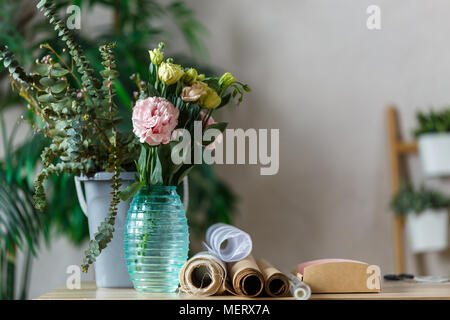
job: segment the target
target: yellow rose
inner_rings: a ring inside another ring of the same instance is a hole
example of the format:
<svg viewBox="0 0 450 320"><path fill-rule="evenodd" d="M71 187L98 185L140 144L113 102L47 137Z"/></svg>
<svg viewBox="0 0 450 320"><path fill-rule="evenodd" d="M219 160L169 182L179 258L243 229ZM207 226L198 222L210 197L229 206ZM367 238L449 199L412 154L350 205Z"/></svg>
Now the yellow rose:
<svg viewBox="0 0 450 320"><path fill-rule="evenodd" d="M197 78L197 72L194 68L190 68L190 69L186 71L183 77L184 84L185 83L189 85L193 84L196 80Z"/></svg>
<svg viewBox="0 0 450 320"><path fill-rule="evenodd" d="M226 88L228 87L233 83L237 81L236 79L231 73L227 72L226 73L222 75L222 76L219 80L219 86L224 87L222 88Z"/></svg>
<svg viewBox="0 0 450 320"><path fill-rule="evenodd" d="M184 71L183 71L181 66L179 65L167 62L162 62L159 68L158 72L159 80L168 85L171 85L175 83L184 75Z"/></svg>
<svg viewBox="0 0 450 320"><path fill-rule="evenodd" d="M202 95L201 96L199 100L199 105L207 109L213 109L217 108L220 104L221 103L221 99L215 90L211 88L207 87L205 89L206 93Z"/></svg>
<svg viewBox="0 0 450 320"><path fill-rule="evenodd" d="M160 65L164 58L164 53L158 48L156 48L152 50L149 50L150 59L151 61L154 65Z"/></svg>
<svg viewBox="0 0 450 320"><path fill-rule="evenodd" d="M194 102L198 100L202 95L206 94L206 92L207 84L199 81L195 81L192 86L188 86L183 88L181 95L181 99L186 102Z"/></svg>

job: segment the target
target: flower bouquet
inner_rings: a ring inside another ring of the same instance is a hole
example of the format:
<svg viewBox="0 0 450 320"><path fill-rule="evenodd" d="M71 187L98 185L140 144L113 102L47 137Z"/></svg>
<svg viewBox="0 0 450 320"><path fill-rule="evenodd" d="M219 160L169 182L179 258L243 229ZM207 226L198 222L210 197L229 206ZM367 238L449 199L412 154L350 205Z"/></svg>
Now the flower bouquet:
<svg viewBox="0 0 450 320"><path fill-rule="evenodd" d="M226 127L226 123L214 121L212 115L214 111L225 106L235 97L241 103L244 92L250 90L248 86L238 81L229 72L220 77L207 77L192 68L186 68L176 64L170 57L164 61L163 44L149 52L150 58L149 71L147 75L134 74L131 78L137 85L136 100L131 119L122 119L115 103L115 82L118 76L112 43L99 47L104 69L98 75L93 69L89 61L62 20L58 19L55 7L50 0L41 0L37 6L42 11L66 45L66 50L59 54L48 44L41 45L49 54L37 61L33 72L29 73L24 70L7 47L0 44L0 60L9 72L12 85L29 104L30 124L50 139L50 144L41 155L43 166L35 181L35 206L41 209L45 204L45 181L50 175L64 172L77 175L91 176L100 171L111 171L111 201L108 213L90 241L82 267L85 272L112 240L118 205L121 200L133 199L129 213L125 237L129 272L137 288L143 291L173 291L178 272L187 257L188 234L185 214L175 188L195 165L199 149L206 148L211 151L221 138L220 134ZM138 174L137 181L121 191L120 173L124 171L132 171L136 166ZM195 141L194 129L199 126L205 130L212 130L210 141ZM133 121L133 132L124 132L120 130L123 121ZM149 275L156 276L150 280Z"/></svg>
<svg viewBox="0 0 450 320"><path fill-rule="evenodd" d="M223 122L215 122L212 116L214 111L228 104L232 97L239 95L238 103L242 101L243 92L250 90L248 86L238 81L228 72L220 77L207 77L203 74L198 74L194 68L186 68L173 63L173 58L168 58L165 62L163 50L165 44L160 43L158 48L149 51L150 58L149 75L148 81L143 80L139 74L130 76L136 83L138 89L135 93L136 101L132 114L133 132L139 140L141 147L140 157L137 163L137 170L139 174L139 180L121 193L121 198L125 200L138 192L141 187L148 185L162 184L167 185L178 185L196 163L194 156L195 151L199 146L213 151L215 143L220 142L227 123ZM203 132L214 129L209 141L198 141L194 140L196 126L201 126ZM179 146L184 146L182 151ZM184 151L183 155L179 154Z"/></svg>
<svg viewBox="0 0 450 320"><path fill-rule="evenodd" d="M135 94L137 98L132 115L133 131L141 144L141 152L137 162L138 180L120 193L120 199L125 200L133 197L128 216L125 231L125 250L128 269L136 289L145 292L173 292L178 286L178 273L187 259L189 239L187 223L183 206L175 189L195 164L195 153L205 147L212 152L216 143L220 142L222 133L228 124L221 122L215 122L212 117L214 110L227 105L230 100L238 95L241 102L244 91L249 91L249 87L235 79L229 72L219 77L206 77L193 69L174 64L172 57L164 60L164 43L160 43L158 48L149 51L150 58L149 75L147 82L138 75L132 75L139 90ZM209 140L205 142L201 136L199 141L195 141L197 137L194 131L200 126L204 131L213 130Z"/></svg>

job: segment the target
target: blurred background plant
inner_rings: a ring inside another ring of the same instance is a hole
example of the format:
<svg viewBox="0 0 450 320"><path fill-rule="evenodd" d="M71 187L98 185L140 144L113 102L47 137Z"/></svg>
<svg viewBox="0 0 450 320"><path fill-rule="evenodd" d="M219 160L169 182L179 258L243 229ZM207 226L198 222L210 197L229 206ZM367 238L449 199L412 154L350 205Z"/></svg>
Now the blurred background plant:
<svg viewBox="0 0 450 320"><path fill-rule="evenodd" d="M48 145L48 140L40 134L34 134L28 126L22 125L20 118L8 131L4 120L6 112L13 108L20 108L21 118L31 120L32 116L16 93L12 93L6 82L7 72L0 67L0 122L4 155L0 163L0 299L26 299L32 260L37 251L41 237L50 245L51 236L63 235L69 238L73 244L79 245L88 238L87 220L79 207L72 176L65 174L51 177L48 183L47 207L39 215L32 205L33 183L34 176L40 165L39 155L44 147ZM190 49L189 54L174 55L178 62L194 66L201 72L208 74L211 69L198 63L198 59L208 55L202 39L207 33L205 28L195 17L195 13L181 1L172 1L167 4L162 1L138 0L54 0L63 15L68 5L79 5L82 12L92 10L98 5L110 9L112 20L94 37L77 31L76 36L96 71L103 69L97 47L108 42L117 42L115 51L120 77L115 86L117 93L117 103L122 117L131 113L133 88L125 85L132 82L124 80L130 76L129 70L137 71L142 75L148 75L148 50L164 39L169 46L174 32L179 32ZM56 39L53 28L39 15L34 3L27 0L2 0L0 4L0 43L7 45L26 69L43 53L39 49L39 43L48 43L57 51L61 52L63 43ZM220 221L229 223L236 208L237 196L214 172L213 168L203 165L194 169L190 175L190 204L188 212L194 245L198 244L206 228L212 223ZM23 276L17 277L17 254L20 250L24 255ZM29 131L23 142L14 141L20 129ZM161 26L171 22L175 27L170 34ZM16 283L15 279L20 279L20 283Z"/></svg>
<svg viewBox="0 0 450 320"><path fill-rule="evenodd" d="M394 213L403 215L410 214L419 214L428 209L439 209L448 208L450 204L450 199L440 192L432 189L428 189L423 186L416 191L410 184L403 182L398 192L392 199L390 206Z"/></svg>
<svg viewBox="0 0 450 320"><path fill-rule="evenodd" d="M446 109L439 111L434 111L432 110L427 113L423 112L418 112L416 116L418 124L418 126L413 133L415 137L425 134L436 133L446 133L450 132L450 109Z"/></svg>

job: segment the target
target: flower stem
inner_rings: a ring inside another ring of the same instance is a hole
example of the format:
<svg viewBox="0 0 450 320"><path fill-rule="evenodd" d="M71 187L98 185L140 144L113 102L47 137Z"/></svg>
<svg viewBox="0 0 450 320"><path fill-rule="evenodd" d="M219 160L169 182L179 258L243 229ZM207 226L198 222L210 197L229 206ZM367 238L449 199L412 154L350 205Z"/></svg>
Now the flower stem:
<svg viewBox="0 0 450 320"><path fill-rule="evenodd" d="M211 116L214 109L211 109L208 113L204 120L203 125L203 129L205 128Z"/></svg>

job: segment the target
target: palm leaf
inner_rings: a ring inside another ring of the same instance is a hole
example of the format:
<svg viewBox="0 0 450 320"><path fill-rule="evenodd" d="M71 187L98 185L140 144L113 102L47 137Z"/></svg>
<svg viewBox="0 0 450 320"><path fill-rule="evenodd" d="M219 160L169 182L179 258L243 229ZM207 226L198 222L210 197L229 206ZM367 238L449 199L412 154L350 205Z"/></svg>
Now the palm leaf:
<svg viewBox="0 0 450 320"><path fill-rule="evenodd" d="M32 191L24 184L20 185L15 181L8 182L5 172L1 169L0 174L0 243L7 246L11 251L16 246L21 248L25 241L27 245L34 253L42 228L42 218L40 213L34 208L32 200Z"/></svg>

